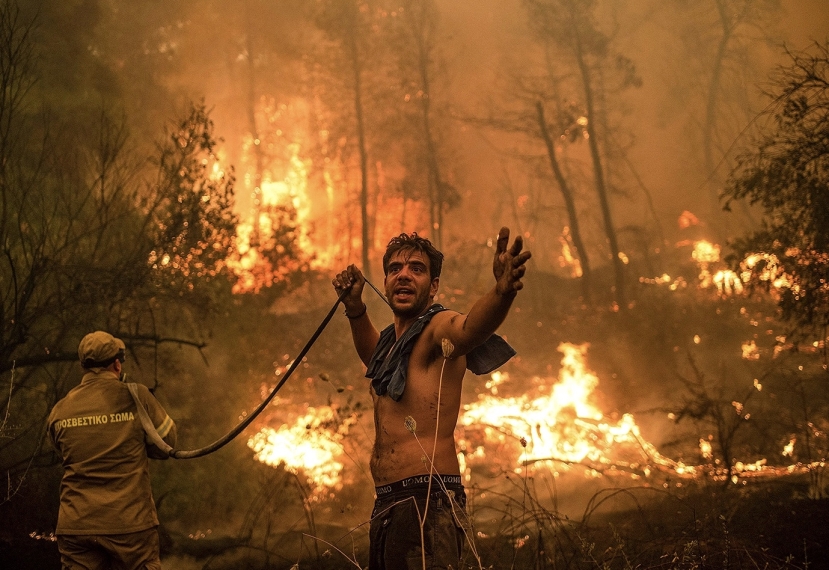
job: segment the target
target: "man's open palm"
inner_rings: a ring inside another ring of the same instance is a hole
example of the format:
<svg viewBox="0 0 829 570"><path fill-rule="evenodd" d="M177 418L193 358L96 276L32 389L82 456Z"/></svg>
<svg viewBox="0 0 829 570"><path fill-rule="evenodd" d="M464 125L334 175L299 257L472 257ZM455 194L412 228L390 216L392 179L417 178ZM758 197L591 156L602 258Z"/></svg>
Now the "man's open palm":
<svg viewBox="0 0 829 570"><path fill-rule="evenodd" d="M502 227L498 235L495 255L493 263L493 271L496 281L496 287L499 293L504 294L515 293L523 288L522 278L526 270L526 262L531 256L530 251L523 251L523 239L520 235L515 238L512 245L508 247L510 231L508 227Z"/></svg>

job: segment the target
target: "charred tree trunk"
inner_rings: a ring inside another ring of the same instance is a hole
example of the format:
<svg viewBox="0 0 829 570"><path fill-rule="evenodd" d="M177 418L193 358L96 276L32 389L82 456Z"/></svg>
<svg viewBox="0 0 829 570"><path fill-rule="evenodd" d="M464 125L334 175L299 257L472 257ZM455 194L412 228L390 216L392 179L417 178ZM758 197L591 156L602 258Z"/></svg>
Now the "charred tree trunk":
<svg viewBox="0 0 829 570"><path fill-rule="evenodd" d="M432 228L434 232L435 244L438 249L442 249L443 214L445 199L444 193L445 187L441 177L436 148L432 132L431 121L430 94L430 87L428 67L428 54L423 44L420 40L418 43L421 85L423 92L421 99L421 117L427 153L427 160L431 190L430 195L432 203L430 209L432 213Z"/></svg>
<svg viewBox="0 0 829 570"><path fill-rule="evenodd" d="M368 208L369 201L368 180L368 164L362 95L362 65L355 35L352 33L349 37L349 51L352 67L354 86L354 105L357 127L358 147L360 166L361 187L360 192L362 269L366 277L371 281L370 257L369 253L371 244L370 233L370 220Z"/></svg>
<svg viewBox="0 0 829 570"><path fill-rule="evenodd" d="M541 135L546 145L549 161L566 206L573 243L582 269L581 283L583 296L586 301L590 301L590 281L591 273L588 255L582 239L573 194L557 160L555 153L555 145L547 127L542 103L538 101L536 105L538 123Z"/></svg>
<svg viewBox="0 0 829 570"><path fill-rule="evenodd" d="M717 169L717 162L714 156L718 123L717 110L722 83L723 68L727 53L729 44L734 36L735 29L745 17L750 2L746 2L738 15L730 16L728 12L729 3L725 0L717 0L716 3L722 34L718 43L706 100L706 110L702 136L703 156L708 190L709 206L709 215L711 219L711 224L722 231L727 219L723 214L723 209L720 204L719 190L722 180L716 173ZM743 214L751 221L752 217L745 201L739 202Z"/></svg>
<svg viewBox="0 0 829 570"><path fill-rule="evenodd" d="M723 63L728 44L733 32L733 27L730 22L723 1L716 1L717 8L722 29L722 35L718 43L707 95L705 121L703 125L702 142L704 163L708 190L710 223L715 227L719 227L722 220L722 213L719 207L719 202L717 190L717 178L715 174L716 168L714 156L714 139L717 123L716 113L722 73Z"/></svg>
<svg viewBox="0 0 829 570"><path fill-rule="evenodd" d="M260 217L262 197L262 190L261 186L263 177L264 161L256 119L256 73L254 59L254 48L252 35L251 14L249 3L246 3L246 22L247 26L246 41L248 72L247 115L250 133L253 138L253 149L255 160L255 169L253 175L253 189L254 207L253 228L250 240L250 247L257 248L260 242Z"/></svg>
<svg viewBox="0 0 829 570"><path fill-rule="evenodd" d="M603 219L605 232L607 238L613 265L615 286L614 297L617 306L623 311L626 307L624 265L621 258L616 235L612 220L612 216L605 179L601 155L598 145L598 135L595 129L595 119L594 98L589 67L585 56L578 32L575 36L575 54L580 72L584 91L587 120L586 128L588 136L588 141L593 167L596 191L598 195Z"/></svg>
<svg viewBox="0 0 829 570"><path fill-rule="evenodd" d="M442 250L443 214L447 199L445 183L441 175L441 170L432 124L430 64L432 60L432 45L429 40L431 28L430 24L431 8L428 1L421 0L417 2L405 2L405 13L416 48L417 60L417 73L420 86L420 118L426 154L427 175L430 207L430 220L435 246Z"/></svg>

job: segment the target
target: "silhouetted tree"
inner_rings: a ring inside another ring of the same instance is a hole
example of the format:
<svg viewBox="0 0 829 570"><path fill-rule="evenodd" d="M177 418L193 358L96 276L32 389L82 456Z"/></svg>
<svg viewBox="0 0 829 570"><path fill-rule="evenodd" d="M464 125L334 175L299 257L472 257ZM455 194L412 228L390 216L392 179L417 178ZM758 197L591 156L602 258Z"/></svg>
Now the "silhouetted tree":
<svg viewBox="0 0 829 570"><path fill-rule="evenodd" d="M728 207L738 199L761 206L764 212L761 228L735 241L732 261L752 286L774 290L784 318L805 331L819 331L825 339L829 320L829 177L829 43L815 43L810 51L790 53L791 63L778 69L774 82L775 90L769 94L772 101L764 115L767 120L750 145L739 156L724 192Z"/></svg>
<svg viewBox="0 0 829 570"><path fill-rule="evenodd" d="M52 454L41 446L48 410L68 389L66 363L77 361L77 341L90 330L107 329L124 338L132 349L143 343L173 341L201 346L204 338L192 320L205 314L232 282L224 261L232 249L235 226L232 169L213 171L215 138L211 121L203 104L189 105L158 144L154 158L149 161L132 147L123 118L104 106L84 124L75 117L65 121L60 108L39 109L39 92L33 88L39 63L32 39L36 21L25 18L12 2L0 4L0 130L0 374L5 395L1 470L9 481L19 482L29 468L52 463Z"/></svg>
<svg viewBox="0 0 829 570"><path fill-rule="evenodd" d="M575 201L575 197L570 184L559 162L556 152L556 146L548 125L544 110L544 104L540 101L536 102L538 130L545 144L550 165L561 194L564 200L569 222L569 227L576 255L579 261L581 272L582 294L585 300L589 300L591 296L590 290L591 270L588 252L583 240Z"/></svg>
<svg viewBox="0 0 829 570"><path fill-rule="evenodd" d="M756 112L750 86L755 75L761 47L774 42L774 21L780 14L780 0L709 0L705 2L688 3L680 0L672 4L679 12L669 12L672 22L679 22L678 36L687 53L687 66L680 66L676 81L672 81L676 94L675 100L685 102L689 107L688 132L695 142L687 151L701 159L705 181L708 223L722 233L728 220L723 216L720 200L720 193L727 170L720 165L727 157L733 141L750 121Z"/></svg>
<svg viewBox="0 0 829 570"><path fill-rule="evenodd" d="M369 136L366 114L366 107L369 91L366 84L371 69L372 37L375 33L372 24L374 5L353 0L327 0L318 6L316 21L334 52L328 52L327 57L334 56L334 62L328 61L328 70L340 85L340 90L334 90L333 97L344 97L349 105L340 107L344 114L338 120L352 124L342 132L350 139L354 139L359 168L359 202L362 270L371 279L371 220L369 186Z"/></svg>
<svg viewBox="0 0 829 570"><path fill-rule="evenodd" d="M528 163L542 181L543 195L547 195L547 185L557 189L565 205L566 222L560 239L570 246L578 269L573 273L579 276L582 296L586 301L590 300L591 265L586 236L582 229L581 219L585 214L584 203L579 208L578 199L581 186L575 158L567 152L583 134L583 127L579 122L582 111L564 92L562 76L569 75L569 69L564 65L558 66L553 58L547 41L541 41L537 62L528 57L522 59L523 68L511 61L507 66L505 85L501 88L504 94L500 103L490 103L487 117L471 120L501 133L517 134L528 143L528 148L517 152L514 144L507 144L507 153L516 154L523 162ZM537 223L546 209L540 196L531 209L530 219ZM539 233L534 227L528 227L531 234ZM550 226L545 218L544 225Z"/></svg>
<svg viewBox="0 0 829 570"><path fill-rule="evenodd" d="M583 113L580 125L584 133L592 167L593 185L597 195L614 275L614 296L617 306L623 309L627 307L624 262L618 242L610 201L611 186L608 181L608 164L610 160L608 115L610 111L609 95L640 84L632 62L613 48L612 38L599 29L596 13L596 1L556 0L524 0L531 27L538 41L555 48L557 54L566 59L565 65L570 72L570 87L567 94L579 103Z"/></svg>
<svg viewBox="0 0 829 570"><path fill-rule="evenodd" d="M439 99L442 64L438 35L438 11L433 0L407 0L402 2L397 29L398 33L394 46L405 94L401 99L405 102L400 114L411 128L399 133L400 137L415 149L401 158L407 165L410 179L421 180L411 185L426 188L425 197L429 205L430 230L435 246L442 249L444 230L444 212L460 202L459 192L448 181L445 171L445 143L447 114L445 101L441 103ZM408 180L404 180L403 185L409 184Z"/></svg>
<svg viewBox="0 0 829 570"><path fill-rule="evenodd" d="M213 142L210 123L203 107L194 106L159 147L156 178L143 183L139 171L141 164L127 151L127 137L121 126L102 115L96 130L88 133L71 132L63 139L46 138L38 156L10 156L7 163L15 174L5 177L2 227L2 336L0 340L0 369L10 398L5 407L20 431L1 443L4 452L2 468L13 474L26 466L25 455L33 452L45 426L43 421L51 406L65 391L64 367L50 368L50 364L77 361L77 340L93 329L107 329L120 336L134 349L136 345L169 341L203 346L203 337L196 327L188 328L192 318L215 305L216 295L229 290L230 279L224 262L231 249L236 221L231 209L233 175L211 177L207 164ZM97 146L85 147L86 137L96 137Z"/></svg>

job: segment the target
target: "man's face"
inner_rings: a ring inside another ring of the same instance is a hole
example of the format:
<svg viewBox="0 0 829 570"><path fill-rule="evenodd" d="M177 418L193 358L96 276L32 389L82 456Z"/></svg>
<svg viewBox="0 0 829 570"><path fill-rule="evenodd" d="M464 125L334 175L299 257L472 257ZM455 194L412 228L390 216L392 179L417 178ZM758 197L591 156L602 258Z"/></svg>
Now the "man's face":
<svg viewBox="0 0 829 570"><path fill-rule="evenodd" d="M403 317L417 317L428 308L438 289L439 278L431 279L430 274L430 262L428 256L416 250L400 250L390 258L388 265L388 272L385 278L385 289L387 298L395 315Z"/></svg>

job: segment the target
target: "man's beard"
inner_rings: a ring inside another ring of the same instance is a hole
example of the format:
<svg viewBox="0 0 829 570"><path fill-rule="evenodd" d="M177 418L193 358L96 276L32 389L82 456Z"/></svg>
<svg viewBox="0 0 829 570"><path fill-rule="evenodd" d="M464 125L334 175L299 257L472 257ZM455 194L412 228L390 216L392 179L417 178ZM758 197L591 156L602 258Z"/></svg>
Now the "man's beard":
<svg viewBox="0 0 829 570"><path fill-rule="evenodd" d="M393 295L391 298L390 305L395 316L405 318L415 318L421 315L431 304L431 298L429 295L429 290L421 294L418 294L414 303L406 306L399 306L394 300Z"/></svg>

